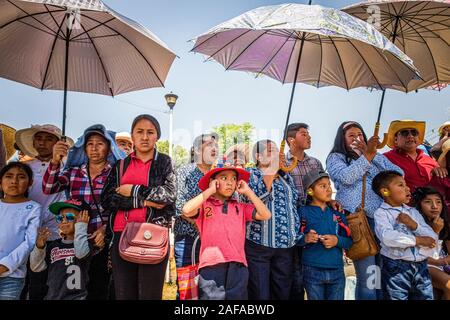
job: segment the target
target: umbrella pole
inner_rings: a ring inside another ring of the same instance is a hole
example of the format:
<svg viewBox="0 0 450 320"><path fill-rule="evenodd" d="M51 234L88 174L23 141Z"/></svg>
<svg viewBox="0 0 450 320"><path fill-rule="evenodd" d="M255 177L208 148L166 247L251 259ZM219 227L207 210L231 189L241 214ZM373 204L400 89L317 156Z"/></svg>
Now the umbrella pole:
<svg viewBox="0 0 450 320"><path fill-rule="evenodd" d="M379 135L380 123L383 105L384 105L384 101L386 90L387 89L383 89L382 95L380 103L378 115L376 124L375 125L374 136L378 136ZM395 42L397 34L400 17L398 16L397 15L394 27L394 31L392 35L392 42L395 46ZM383 141L376 147L379 149L383 148L386 145L387 141L387 134L384 134L384 136Z"/></svg>
<svg viewBox="0 0 450 320"><path fill-rule="evenodd" d="M70 32L69 23L70 13L66 13L66 29L65 50L65 64L64 85L64 90L63 111L63 116L62 131L62 135L65 136L66 122L67 97L68 85L68 66L69 52Z"/></svg>
<svg viewBox="0 0 450 320"><path fill-rule="evenodd" d="M386 89L383 89L382 95L380 103L377 121L375 125L374 136L379 136L380 124L381 117L383 105L384 105L384 100L386 92ZM377 147L378 149L382 149L387 143L387 135L388 134L384 133L383 140Z"/></svg>
<svg viewBox="0 0 450 320"><path fill-rule="evenodd" d="M386 91L387 90L383 89L382 95L380 103L378 115L377 120L375 127L374 136L377 136L379 134L380 124L381 117L383 105L384 105L384 100Z"/></svg>
<svg viewBox="0 0 450 320"><path fill-rule="evenodd" d="M288 134L287 130L289 123L290 116L295 92L300 65L301 58L304 45L305 34L303 34L301 41L299 53L297 62L296 66L296 70L295 74L292 88L291 93L289 106L285 125L284 132L284 138L281 143L280 150L280 168L285 172L289 172L293 170L297 165L298 160L295 156L290 166L286 166L284 156L285 142L286 144Z"/></svg>

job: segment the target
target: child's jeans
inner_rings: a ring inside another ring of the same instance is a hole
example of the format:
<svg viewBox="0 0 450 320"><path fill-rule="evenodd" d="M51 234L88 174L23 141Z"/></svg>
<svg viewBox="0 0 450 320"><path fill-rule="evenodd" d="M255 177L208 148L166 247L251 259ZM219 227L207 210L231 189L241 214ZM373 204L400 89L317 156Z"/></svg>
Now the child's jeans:
<svg viewBox="0 0 450 320"><path fill-rule="evenodd" d="M382 266L382 284L385 300L433 300L433 288L426 260L421 262L413 262L401 260L395 260L382 256L383 261Z"/></svg>
<svg viewBox="0 0 450 320"><path fill-rule="evenodd" d="M25 279L23 278L4 277L0 277L0 300L19 300L20 296L21 293L25 283Z"/></svg>
<svg viewBox="0 0 450 320"><path fill-rule="evenodd" d="M248 298L247 288L248 282L248 270L246 266L241 263L233 262L228 262L215 265L214 266L204 267L199 270L199 300L247 300Z"/></svg>
<svg viewBox="0 0 450 320"><path fill-rule="evenodd" d="M345 276L343 268L333 269L327 269L303 265L303 281L308 300L344 300L345 290Z"/></svg>

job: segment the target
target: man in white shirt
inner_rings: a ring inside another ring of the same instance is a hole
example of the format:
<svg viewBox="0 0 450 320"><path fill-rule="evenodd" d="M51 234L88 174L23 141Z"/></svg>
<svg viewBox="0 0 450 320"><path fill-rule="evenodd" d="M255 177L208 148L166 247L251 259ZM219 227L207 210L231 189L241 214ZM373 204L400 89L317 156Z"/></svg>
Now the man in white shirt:
<svg viewBox="0 0 450 320"><path fill-rule="evenodd" d="M53 125L46 124L44 125L34 125L29 128L16 131L15 139L17 144L23 153L34 159L24 162L30 166L33 172L33 183L29 190L29 198L37 202L42 206L41 227L50 229L51 234L49 241L60 239L58 226L53 214L48 210L51 203L64 201L67 198L64 192L48 195L44 194L42 188L42 179L53 156L53 146L63 137L60 129ZM33 288L34 286L33 274L30 279L30 287L29 298L33 300L41 300L45 294L35 293ZM73 145L73 140L66 137L68 144ZM38 280L37 282L43 282Z"/></svg>

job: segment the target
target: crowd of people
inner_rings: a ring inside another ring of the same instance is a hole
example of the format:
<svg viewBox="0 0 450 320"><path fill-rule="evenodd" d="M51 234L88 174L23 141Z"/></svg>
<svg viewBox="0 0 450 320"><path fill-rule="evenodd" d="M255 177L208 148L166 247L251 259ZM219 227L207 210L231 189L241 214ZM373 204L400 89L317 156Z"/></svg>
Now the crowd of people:
<svg viewBox="0 0 450 320"><path fill-rule="evenodd" d="M377 254L353 261L357 278L355 296L357 300L450 300L450 222L448 214L450 210L450 121L439 127L439 141L433 146L424 147L425 121L395 120L389 126L387 144L390 150L382 154L378 152L379 136L368 137L359 123L349 120L340 125L325 165L307 153L311 146L309 127L304 123L292 123L287 128L288 153L282 157L276 142L269 140L257 141L254 146L238 145L229 148L223 156L219 154L219 134L206 132L193 140L191 163L175 168L171 157L157 150L156 143L161 136L161 129L157 119L145 113L134 119L130 132L114 133L100 124L90 126L76 142L62 135L60 129L52 125L36 125L16 132L14 141L6 141L0 133L0 300L28 299L33 300L132 300L161 299L170 251L166 248L170 231L174 236L173 250L177 271L193 266L198 273L198 294L191 298L210 300L343 300L346 283L344 268L346 253L361 236L352 233L347 218L361 208L363 196L366 218L380 248ZM5 152L7 144L14 144L19 153L8 160ZM179 279L177 299L187 299L186 288ZM290 172L280 169L283 161L296 166ZM337 194L333 198L333 184Z"/></svg>

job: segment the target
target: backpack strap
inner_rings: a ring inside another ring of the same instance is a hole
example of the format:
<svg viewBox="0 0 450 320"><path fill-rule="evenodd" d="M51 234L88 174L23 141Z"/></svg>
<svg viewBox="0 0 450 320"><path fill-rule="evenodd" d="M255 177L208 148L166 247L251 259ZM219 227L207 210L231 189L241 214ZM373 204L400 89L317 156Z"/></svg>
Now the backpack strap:
<svg viewBox="0 0 450 320"><path fill-rule="evenodd" d="M304 233L304 232L306 228L307 222L305 218L302 218L301 221L300 232L303 233Z"/></svg>
<svg viewBox="0 0 450 320"><path fill-rule="evenodd" d="M347 237L350 237L351 234L350 229L347 225L345 225L341 217L342 216L337 215L336 217L338 224L346 233Z"/></svg>

